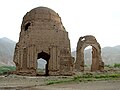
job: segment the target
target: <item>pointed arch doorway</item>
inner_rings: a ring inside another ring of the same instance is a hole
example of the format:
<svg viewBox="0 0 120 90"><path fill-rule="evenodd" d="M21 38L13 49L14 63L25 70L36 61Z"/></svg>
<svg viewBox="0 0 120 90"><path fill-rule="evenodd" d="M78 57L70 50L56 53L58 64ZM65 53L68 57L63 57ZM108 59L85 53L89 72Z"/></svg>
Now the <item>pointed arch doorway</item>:
<svg viewBox="0 0 120 90"><path fill-rule="evenodd" d="M44 76L49 76L49 69L48 69L48 65L49 65L49 59L50 59L50 55L49 54L42 51L42 52L39 53L37 54L37 66L36 66L38 70L38 67L42 67L43 66L44 70L43 72L45 73L41 74L37 71L37 75L44 75ZM42 62L44 62L44 63L39 64L39 60L42 60ZM40 66L40 65L42 65L42 66ZM44 64L44 65L43 65ZM39 66L38 66L39 65Z"/></svg>

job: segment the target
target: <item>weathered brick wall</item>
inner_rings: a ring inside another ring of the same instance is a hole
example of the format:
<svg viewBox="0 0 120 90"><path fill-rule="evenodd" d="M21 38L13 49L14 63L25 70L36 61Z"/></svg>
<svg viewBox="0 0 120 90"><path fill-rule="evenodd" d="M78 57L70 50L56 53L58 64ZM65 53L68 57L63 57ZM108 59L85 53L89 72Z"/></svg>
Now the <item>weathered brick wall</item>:
<svg viewBox="0 0 120 90"><path fill-rule="evenodd" d="M66 31L65 30L63 25L62 24L61 19L58 14L54 11L48 8L44 7L39 7L34 9L33 9L24 16L23 21L21 27L21 29L19 41L16 45L14 57L14 61L16 65L17 68L16 71L17 74L26 75L35 75L37 74L36 69L37 69L37 65L38 53L40 56L38 57L45 59L46 59L47 63L48 63L46 67L47 68L47 72L46 73L50 75L72 75L72 60L70 48L70 41L68 37L68 32ZM61 68L61 67L65 67L66 68ZM50 56L49 58L46 56ZM65 64L61 64L61 62L63 63ZM62 52L63 51L65 52Z"/></svg>

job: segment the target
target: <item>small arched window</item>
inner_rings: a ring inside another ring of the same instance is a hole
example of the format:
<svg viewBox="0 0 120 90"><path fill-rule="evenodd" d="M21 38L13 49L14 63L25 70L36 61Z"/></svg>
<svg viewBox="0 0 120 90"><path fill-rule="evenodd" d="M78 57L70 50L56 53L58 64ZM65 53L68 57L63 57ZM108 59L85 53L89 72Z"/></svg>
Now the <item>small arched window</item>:
<svg viewBox="0 0 120 90"><path fill-rule="evenodd" d="M27 23L24 28L25 31L27 31L31 24L32 23Z"/></svg>
<svg viewBox="0 0 120 90"><path fill-rule="evenodd" d="M83 37L81 41L85 41L85 37L84 39Z"/></svg>

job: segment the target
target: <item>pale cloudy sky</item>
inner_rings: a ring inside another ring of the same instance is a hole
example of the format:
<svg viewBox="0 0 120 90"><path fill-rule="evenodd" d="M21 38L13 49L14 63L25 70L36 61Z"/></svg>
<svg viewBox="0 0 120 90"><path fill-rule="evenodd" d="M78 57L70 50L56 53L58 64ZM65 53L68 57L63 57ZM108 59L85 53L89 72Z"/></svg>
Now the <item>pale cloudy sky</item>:
<svg viewBox="0 0 120 90"><path fill-rule="evenodd" d="M94 35L102 47L107 46L113 46L120 45L120 0L1 0L0 3L0 38L3 37L7 37L11 39L12 40L17 42L19 38L20 27L21 25L23 16L29 11L34 8L39 6L43 6L48 7L52 9L58 13L62 19L63 24L68 32L69 32L69 37L71 41L71 44L72 48L76 48L77 44L77 42L80 36L89 35Z"/></svg>

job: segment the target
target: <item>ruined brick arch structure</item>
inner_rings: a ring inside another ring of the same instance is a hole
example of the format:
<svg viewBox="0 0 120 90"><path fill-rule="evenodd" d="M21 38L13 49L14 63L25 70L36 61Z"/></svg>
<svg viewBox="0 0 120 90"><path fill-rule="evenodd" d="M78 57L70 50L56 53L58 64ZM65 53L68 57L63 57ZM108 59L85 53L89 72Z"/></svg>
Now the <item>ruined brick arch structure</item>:
<svg viewBox="0 0 120 90"><path fill-rule="evenodd" d="M36 72L37 66L37 59L42 58L46 60L47 62L46 68L47 67L46 71L46 75L72 75L73 73L73 58L71 55L70 41L68 37L68 32L67 32L62 24L61 18L59 16L56 12L46 7L37 7L26 13L27 14L23 17L23 21L21 27L20 37L18 42L16 45L14 55L14 60L13 60L16 65L16 74L23 75L35 75L38 73Z"/></svg>
<svg viewBox="0 0 120 90"><path fill-rule="evenodd" d="M104 67L104 64L101 57L101 49L100 45L97 41L94 36L90 35L87 35L83 37L80 37L78 42L77 45L77 49L76 53L77 57L76 55L75 69L78 71L84 71L84 49L88 46L92 46L92 60L91 71L103 71Z"/></svg>

